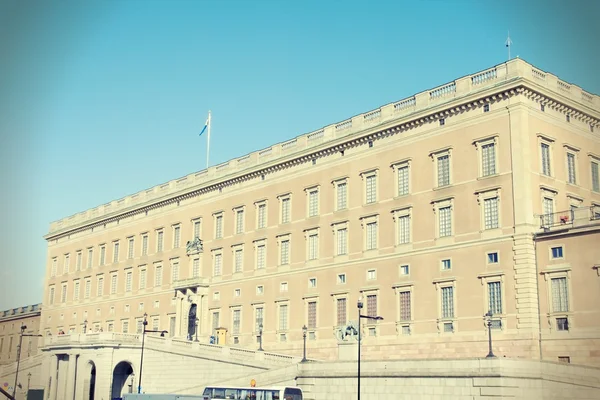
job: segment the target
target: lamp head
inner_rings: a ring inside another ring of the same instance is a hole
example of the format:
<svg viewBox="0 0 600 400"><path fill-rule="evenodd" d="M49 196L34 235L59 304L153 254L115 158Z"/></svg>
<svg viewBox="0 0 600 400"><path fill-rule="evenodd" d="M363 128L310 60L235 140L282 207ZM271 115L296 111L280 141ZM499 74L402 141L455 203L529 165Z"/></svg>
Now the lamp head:
<svg viewBox="0 0 600 400"><path fill-rule="evenodd" d="M302 330L304 334L305 336L306 334L308 329L305 324L302 328Z"/></svg>
<svg viewBox="0 0 600 400"><path fill-rule="evenodd" d="M361 294L358 299L357 303L357 307L360 309L364 308L363 307L363 295Z"/></svg>

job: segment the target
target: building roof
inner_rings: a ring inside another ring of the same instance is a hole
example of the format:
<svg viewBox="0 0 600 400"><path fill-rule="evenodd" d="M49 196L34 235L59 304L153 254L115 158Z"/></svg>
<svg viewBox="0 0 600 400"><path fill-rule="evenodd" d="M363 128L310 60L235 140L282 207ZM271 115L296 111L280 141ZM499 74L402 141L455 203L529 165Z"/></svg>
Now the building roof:
<svg viewBox="0 0 600 400"><path fill-rule="evenodd" d="M42 303L36 304L19 307L6 310L0 312L0 321L11 319L28 317L34 315L38 315L41 313Z"/></svg>

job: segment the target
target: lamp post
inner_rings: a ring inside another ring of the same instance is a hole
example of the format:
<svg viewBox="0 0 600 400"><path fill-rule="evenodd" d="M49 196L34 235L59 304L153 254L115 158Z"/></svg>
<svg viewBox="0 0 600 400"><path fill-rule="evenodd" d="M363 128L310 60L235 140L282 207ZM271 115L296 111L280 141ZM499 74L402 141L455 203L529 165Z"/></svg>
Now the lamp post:
<svg viewBox="0 0 600 400"><path fill-rule="evenodd" d="M22 345L22 341L23 337L40 337L43 335L35 334L26 334L24 333L27 328L27 326L23 324L20 328L20 335L19 344L17 348L17 365L15 375L15 382L14 384L12 396L15 398L18 381L18 377L20 365L20 357Z"/></svg>
<svg viewBox="0 0 600 400"><path fill-rule="evenodd" d="M28 395L28 394L30 387L30 383L31 377L32 375L30 371L27 376L28 376L27 392L27 397Z"/></svg>
<svg viewBox="0 0 600 400"><path fill-rule="evenodd" d="M199 318L196 318L195 321L195 342L196 342L200 341L198 339L198 332Z"/></svg>
<svg viewBox="0 0 600 400"><path fill-rule="evenodd" d="M358 317L358 351L357 382L358 390L357 399L360 400L360 377L361 371L360 373L361 351L361 319L383 320L383 317L379 316L375 316L361 315L361 311L363 307L363 299L362 294L357 301Z"/></svg>
<svg viewBox="0 0 600 400"><path fill-rule="evenodd" d="M147 317L147 313L144 313L143 328L142 345L141 349L140 368L140 373L138 383L138 394L142 393L141 392L142 375L143 363L144 348L145 342L145 334L148 333L160 333L161 335L159 336L164 337L167 332L168 334L168 331L164 330L147 330L146 327L148 324ZM133 376L132 379L133 381Z"/></svg>
<svg viewBox="0 0 600 400"><path fill-rule="evenodd" d="M492 332L491 334L492 320L493 314L491 310L490 310L483 316L487 317L488 337L489 352L486 358L493 358L497 357L493 354L492 345Z"/></svg>
<svg viewBox="0 0 600 400"><path fill-rule="evenodd" d="M301 362L305 362L307 361L306 354L306 344L307 332L307 328L305 324L302 328L303 336L303 358L301 361Z"/></svg>
<svg viewBox="0 0 600 400"><path fill-rule="evenodd" d="M258 351L264 351L262 347L262 341L263 327L262 322L259 326L259 347Z"/></svg>

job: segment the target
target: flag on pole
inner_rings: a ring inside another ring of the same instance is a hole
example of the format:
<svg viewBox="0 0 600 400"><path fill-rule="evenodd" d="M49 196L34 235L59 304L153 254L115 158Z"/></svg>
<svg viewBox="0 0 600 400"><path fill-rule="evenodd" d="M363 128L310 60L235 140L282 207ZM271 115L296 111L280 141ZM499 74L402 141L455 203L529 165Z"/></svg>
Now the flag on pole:
<svg viewBox="0 0 600 400"><path fill-rule="evenodd" d="M200 136L204 133L209 125L210 121L208 117L207 119L204 126L199 135Z"/></svg>

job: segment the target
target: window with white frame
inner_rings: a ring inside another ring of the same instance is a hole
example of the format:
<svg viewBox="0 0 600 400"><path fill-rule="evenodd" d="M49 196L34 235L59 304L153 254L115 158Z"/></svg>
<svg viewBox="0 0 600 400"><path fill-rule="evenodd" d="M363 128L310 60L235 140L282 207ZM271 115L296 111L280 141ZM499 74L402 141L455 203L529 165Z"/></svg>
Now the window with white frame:
<svg viewBox="0 0 600 400"><path fill-rule="evenodd" d="M143 233L141 237L142 244L141 245L141 255L143 256L147 256L148 254L148 235L147 233Z"/></svg>
<svg viewBox="0 0 600 400"><path fill-rule="evenodd" d="M544 175L548 176L552 176L552 148L554 141L553 139L538 134L539 151L540 163L540 172Z"/></svg>
<svg viewBox="0 0 600 400"><path fill-rule="evenodd" d="M406 276L410 274L410 267L408 264L404 264L399 266L399 275L402 276Z"/></svg>
<svg viewBox="0 0 600 400"><path fill-rule="evenodd" d="M52 305L54 304L55 296L55 287L53 286L52 285L49 289L49 300L48 300L50 305Z"/></svg>
<svg viewBox="0 0 600 400"><path fill-rule="evenodd" d="M61 289L61 303L65 303L67 299L67 284L65 283L63 283Z"/></svg>
<svg viewBox="0 0 600 400"><path fill-rule="evenodd" d="M234 262L234 272L237 273L241 273L243 270L243 245L236 245L238 246L234 246L233 250Z"/></svg>
<svg viewBox="0 0 600 400"><path fill-rule="evenodd" d="M214 219L214 238L217 239L221 239L223 236L223 220L224 216L223 212L218 212L220 213L216 213L213 215Z"/></svg>
<svg viewBox="0 0 600 400"><path fill-rule="evenodd" d="M266 242L263 238L263 240L259 240L254 242L256 258L255 262L256 264L256 269L264 269L266 266Z"/></svg>
<svg viewBox="0 0 600 400"><path fill-rule="evenodd" d="M235 218L235 233L238 234L242 234L244 231L244 207L234 208Z"/></svg>
<svg viewBox="0 0 600 400"><path fill-rule="evenodd" d="M288 265L290 262L290 235L286 235L278 237L279 247L279 253L280 265Z"/></svg>
<svg viewBox="0 0 600 400"><path fill-rule="evenodd" d="M159 318L157 317L153 317L152 320L152 329L156 331L157 330L159 330Z"/></svg>
<svg viewBox="0 0 600 400"><path fill-rule="evenodd" d="M171 277L172 282L175 282L179 280L180 271L179 270L180 266L179 265L179 261L178 259L175 259L171 260L171 265L172 279Z"/></svg>
<svg viewBox="0 0 600 400"><path fill-rule="evenodd" d="M335 255L337 256L348 255L348 225L347 221L341 222L333 223L332 226L335 242Z"/></svg>
<svg viewBox="0 0 600 400"><path fill-rule="evenodd" d="M280 331L284 331L288 329L288 317L289 305L287 304L280 304L279 307L279 329Z"/></svg>
<svg viewBox="0 0 600 400"><path fill-rule="evenodd" d="M97 295L98 297L103 296L104 292L103 287L104 289L104 278L102 275L98 275L97 278Z"/></svg>
<svg viewBox="0 0 600 400"><path fill-rule="evenodd" d="M333 181L335 192L335 196L336 202L335 207L336 211L345 210L348 206L348 182L347 178L344 178Z"/></svg>
<svg viewBox="0 0 600 400"><path fill-rule="evenodd" d="M267 224L267 203L266 201L256 202L257 215L257 219L256 223L257 229L261 229L266 228Z"/></svg>
<svg viewBox="0 0 600 400"><path fill-rule="evenodd" d="M556 193L544 190L542 190L542 203L543 223L545 227L550 227L553 225L554 213L554 198Z"/></svg>
<svg viewBox="0 0 600 400"><path fill-rule="evenodd" d="M483 177L495 175L497 172L497 143L498 137L496 136L484 138L475 140L474 144L478 152L479 162L480 167L479 176Z"/></svg>
<svg viewBox="0 0 600 400"><path fill-rule="evenodd" d="M374 317L376 317L378 308L377 305L377 294L373 293L370 293L366 295L366 306L367 316Z"/></svg>
<svg viewBox="0 0 600 400"><path fill-rule="evenodd" d="M289 223L291 219L291 194L288 194L280 196L279 197L281 216L281 223Z"/></svg>
<svg viewBox="0 0 600 400"><path fill-rule="evenodd" d="M441 319L450 319L454 318L455 313L454 312L454 286L448 286L444 287L441 287Z"/></svg>
<svg viewBox="0 0 600 400"><path fill-rule="evenodd" d="M80 271L82 266L82 253L81 251L77 251L76 256L76 271Z"/></svg>
<svg viewBox="0 0 600 400"><path fill-rule="evenodd" d="M111 281L110 294L116 294L117 290L117 274L112 274L111 277Z"/></svg>
<svg viewBox="0 0 600 400"><path fill-rule="evenodd" d="M452 268L452 266L451 259L442 259L440 263L441 269L442 270L451 270Z"/></svg>
<svg viewBox="0 0 600 400"><path fill-rule="evenodd" d="M146 283L147 271L145 267L141 268L140 267L139 278L139 289L145 289L146 287Z"/></svg>
<svg viewBox="0 0 600 400"><path fill-rule="evenodd" d="M345 284L346 282L346 275L345 273L341 273L337 275L337 284Z"/></svg>
<svg viewBox="0 0 600 400"><path fill-rule="evenodd" d="M128 238L128 259L133 259L134 257L134 249L135 241L133 237L129 237L131 238Z"/></svg>
<svg viewBox="0 0 600 400"><path fill-rule="evenodd" d="M369 269L367 272L367 280L376 280L377 278L377 274L375 269Z"/></svg>
<svg viewBox="0 0 600 400"><path fill-rule="evenodd" d="M219 291L215 291L214 293L213 291L213 297L212 295L213 301L219 301L220 299L220 293Z"/></svg>
<svg viewBox="0 0 600 400"><path fill-rule="evenodd" d="M550 249L550 255L551 259L564 259L563 246L551 246Z"/></svg>
<svg viewBox="0 0 600 400"><path fill-rule="evenodd" d="M361 173L361 176L365 183L365 204L371 204L377 202L377 180L378 170L375 169Z"/></svg>
<svg viewBox="0 0 600 400"><path fill-rule="evenodd" d="M600 159L592 158L591 159L590 163L591 171L591 185L592 191L596 192L600 192Z"/></svg>
<svg viewBox="0 0 600 400"><path fill-rule="evenodd" d="M412 208L410 207L399 209L393 211L393 216L395 220L396 228L396 244L399 245L406 244L411 242L411 222L410 224Z"/></svg>
<svg viewBox="0 0 600 400"><path fill-rule="evenodd" d="M181 239L181 226L179 225L174 225L173 228L173 248L176 249L180 247Z"/></svg>
<svg viewBox="0 0 600 400"><path fill-rule="evenodd" d="M366 217L362 217L361 220L364 232L364 241L365 245L364 248L366 251L378 249L378 216L376 215Z"/></svg>
<svg viewBox="0 0 600 400"><path fill-rule="evenodd" d="M156 266L155 264L155 287L160 287L162 286L163 274L163 268L161 264L157 264Z"/></svg>
<svg viewBox="0 0 600 400"><path fill-rule="evenodd" d="M551 328L560 331L570 331L569 316L570 309L569 282L570 268L562 268L560 269L552 269L541 271L544 275L547 285L547 289L549 304L549 310L548 317Z"/></svg>
<svg viewBox="0 0 600 400"><path fill-rule="evenodd" d="M398 291L399 309L399 321L403 322L412 320L412 291L405 288Z"/></svg>
<svg viewBox="0 0 600 400"><path fill-rule="evenodd" d="M91 295L91 281L90 279L86 279L85 282L84 295L84 299L89 299Z"/></svg>
<svg viewBox="0 0 600 400"><path fill-rule="evenodd" d="M319 251L319 238L318 229L310 229L305 232L307 243L307 260L314 260L318 259Z"/></svg>
<svg viewBox="0 0 600 400"><path fill-rule="evenodd" d="M127 320L122 320L121 323L122 327L121 331L123 332L121 333L129 333L129 321Z"/></svg>
<svg viewBox="0 0 600 400"><path fill-rule="evenodd" d="M222 275L222 250L218 249L220 250L214 250L213 253L213 276L217 277Z"/></svg>
<svg viewBox="0 0 600 400"><path fill-rule="evenodd" d="M241 290L240 288L236 288L235 290L234 288L234 297L240 297L241 295Z"/></svg>
<svg viewBox="0 0 600 400"><path fill-rule="evenodd" d="M567 173L567 182L571 184L575 184L577 183L576 164L576 153L571 151L567 151L566 155Z"/></svg>
<svg viewBox="0 0 600 400"><path fill-rule="evenodd" d="M158 252L162 252L164 248L164 231L161 229L156 231L157 243L156 251Z"/></svg>
<svg viewBox="0 0 600 400"><path fill-rule="evenodd" d="M192 261L192 277L194 278L198 278L200 275L200 259L198 258L194 258Z"/></svg>
<svg viewBox="0 0 600 400"><path fill-rule="evenodd" d="M552 312L557 313L568 312L569 310L568 290L567 281L567 277L557 277L555 278L551 278L551 282L552 308Z"/></svg>
<svg viewBox="0 0 600 400"><path fill-rule="evenodd" d="M257 285L256 288L256 294L258 295L260 295L264 294L264 285Z"/></svg>
<svg viewBox="0 0 600 400"><path fill-rule="evenodd" d="M339 326L345 326L347 322L347 298L345 297L337 297L336 299L335 297L336 307L336 325Z"/></svg>
<svg viewBox="0 0 600 400"><path fill-rule="evenodd" d="M125 289L126 292L131 292L132 290L132 282L133 274L131 270L127 270L125 274L126 274Z"/></svg>
<svg viewBox="0 0 600 400"><path fill-rule="evenodd" d="M105 246L104 244L100 246L100 252L99 265L101 266L105 265L106 259L106 244Z"/></svg>
<svg viewBox="0 0 600 400"><path fill-rule="evenodd" d="M440 200L434 202L434 210L437 214L437 237L440 238L451 236L453 235L453 217L452 213L453 205L453 200L451 197L450 199Z"/></svg>
<svg viewBox="0 0 600 400"><path fill-rule="evenodd" d="M256 306L255 311L255 332L259 332L262 326L263 328L264 326L264 306L260 305L262 306Z"/></svg>
<svg viewBox="0 0 600 400"><path fill-rule="evenodd" d="M484 199L484 229L495 229L499 227L498 197L493 197Z"/></svg>
<svg viewBox="0 0 600 400"><path fill-rule="evenodd" d="M317 278L316 278L313 277L308 279L308 287L311 288L316 288L317 286Z"/></svg>
<svg viewBox="0 0 600 400"><path fill-rule="evenodd" d="M281 282L280 285L280 292L287 292L288 290L288 283L286 282Z"/></svg>
<svg viewBox="0 0 600 400"><path fill-rule="evenodd" d="M309 301L307 304L307 328L313 330L317 328L317 301Z"/></svg>
<svg viewBox="0 0 600 400"><path fill-rule="evenodd" d="M192 220L192 225L193 235L192 240L196 238L200 238L201 230L201 220L198 218Z"/></svg>
<svg viewBox="0 0 600 400"><path fill-rule="evenodd" d="M115 241L113 244L113 263L118 263L119 261L119 257L120 243L119 241Z"/></svg>
<svg viewBox="0 0 600 400"><path fill-rule="evenodd" d="M220 322L219 323L220 317L220 312L218 311L213 311L212 314L212 334L215 335L216 335L216 330L219 328Z"/></svg>
<svg viewBox="0 0 600 400"><path fill-rule="evenodd" d="M499 315L503 313L502 302L502 298L501 281L487 281L488 306L488 310L494 315Z"/></svg>
<svg viewBox="0 0 600 400"><path fill-rule="evenodd" d="M51 269L51 277L55 277L57 274L57 265L58 261L56 257L55 256L52 260Z"/></svg>
<svg viewBox="0 0 600 400"><path fill-rule="evenodd" d="M80 297L80 282L79 280L75 280L74 283L73 295L73 299L74 301L78 301Z"/></svg>
<svg viewBox="0 0 600 400"><path fill-rule="evenodd" d="M498 252L489 252L488 254L487 252L486 258L487 264L496 264L500 261L499 260Z"/></svg>
<svg viewBox="0 0 600 400"><path fill-rule="evenodd" d="M307 213L308 217L314 217L319 215L319 187L314 187L306 190L307 196L307 203L308 205L307 209Z"/></svg>
<svg viewBox="0 0 600 400"><path fill-rule="evenodd" d="M87 269L88 269L92 268L93 262L93 248L88 248L87 251Z"/></svg>
<svg viewBox="0 0 600 400"><path fill-rule="evenodd" d="M478 276L482 281L481 283L484 289L484 297L485 299L484 312L487 318L491 318L491 329L502 329L504 321L504 306L503 281L504 275L502 272L498 273L494 272L495 273L484 273ZM491 316L490 316L486 313L491 313Z"/></svg>
<svg viewBox="0 0 600 400"><path fill-rule="evenodd" d="M63 274L67 274L69 273L70 263L70 254L65 254L64 257L64 263L63 270Z"/></svg>
<svg viewBox="0 0 600 400"><path fill-rule="evenodd" d="M396 176L396 192L397 196L404 196L410 194L410 167L411 159L408 159L396 162L392 166Z"/></svg>
<svg viewBox="0 0 600 400"><path fill-rule="evenodd" d="M451 184L451 167L450 163L451 159L451 151L450 147L445 149L437 150L429 154L435 164L435 181L437 187L442 187L447 186Z"/></svg>

